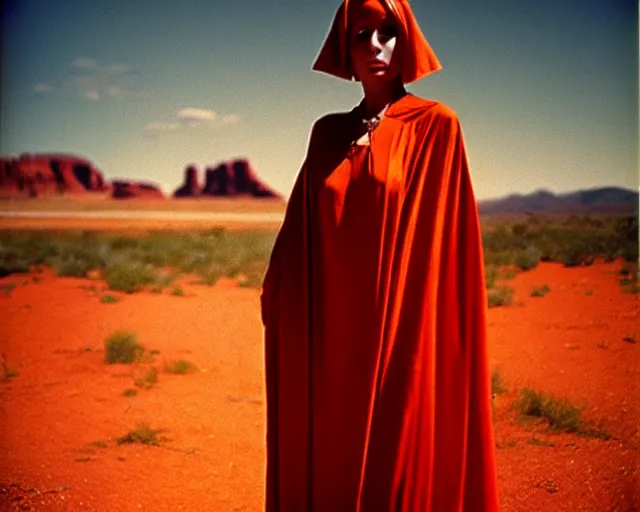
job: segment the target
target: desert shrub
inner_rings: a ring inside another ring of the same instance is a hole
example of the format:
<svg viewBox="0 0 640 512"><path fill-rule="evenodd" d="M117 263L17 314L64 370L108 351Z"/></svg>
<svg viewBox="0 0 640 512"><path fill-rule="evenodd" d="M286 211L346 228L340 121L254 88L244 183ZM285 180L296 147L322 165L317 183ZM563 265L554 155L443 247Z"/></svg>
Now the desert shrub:
<svg viewBox="0 0 640 512"><path fill-rule="evenodd" d="M513 236L512 232L505 223L501 223L493 227L487 227L482 234L482 243L485 250L491 253L496 253L508 251L513 248Z"/></svg>
<svg viewBox="0 0 640 512"><path fill-rule="evenodd" d="M528 441L528 444L540 446L551 447L555 447L556 445L555 443L544 440L539 439L539 438L534 437Z"/></svg>
<svg viewBox="0 0 640 512"><path fill-rule="evenodd" d="M517 223L511 227L511 231L514 237L522 239L526 238L526 237L529 232L529 227L527 224L521 223Z"/></svg>
<svg viewBox="0 0 640 512"><path fill-rule="evenodd" d="M123 393L123 396L128 397L133 397L137 395L137 390L130 388L126 389L125 389Z"/></svg>
<svg viewBox="0 0 640 512"><path fill-rule="evenodd" d="M0 277L4 277L16 273L23 273L28 272L31 264L31 259L18 248L0 245Z"/></svg>
<svg viewBox="0 0 640 512"><path fill-rule="evenodd" d="M152 367L143 374L135 378L134 381L135 386L146 389L150 389L153 385L157 383L158 379L158 373L157 369Z"/></svg>
<svg viewBox="0 0 640 512"><path fill-rule="evenodd" d="M515 261L516 266L525 271L535 268L538 264L542 256L542 252L536 246L530 245L523 250L518 252Z"/></svg>
<svg viewBox="0 0 640 512"><path fill-rule="evenodd" d="M619 246L618 255L628 261L638 261L638 216L628 217L630 216L615 219L612 226L613 238L620 241Z"/></svg>
<svg viewBox="0 0 640 512"><path fill-rule="evenodd" d="M621 280L620 281L621 290L626 293L640 294L640 286L637 279L637 276L633 276L631 277L627 277Z"/></svg>
<svg viewBox="0 0 640 512"><path fill-rule="evenodd" d="M19 371L7 364L7 362L3 360L0 360L0 380L8 381L13 378L19 376Z"/></svg>
<svg viewBox="0 0 640 512"><path fill-rule="evenodd" d="M5 232L0 234L0 278L13 273L27 272L31 266L41 265L45 263L49 255L53 252L51 239L38 233L26 232Z"/></svg>
<svg viewBox="0 0 640 512"><path fill-rule="evenodd" d="M121 300L117 297L113 295L109 294L105 294L100 298L100 302L103 303L107 304L112 303L116 303L120 301Z"/></svg>
<svg viewBox="0 0 640 512"><path fill-rule="evenodd" d="M128 251L139 248L140 243L139 239L135 237L122 235L116 235L109 237L108 242L109 249L117 252Z"/></svg>
<svg viewBox="0 0 640 512"><path fill-rule="evenodd" d="M84 276L90 270L99 269L111 288L131 293L156 282L156 274L167 268L199 275L206 284L213 284L222 276L233 277L242 276L244 286L258 286L275 240L276 231L236 231L228 232L222 229L201 232L187 233L155 232L144 236L111 235L104 233L75 232L61 233L53 232L42 234L0 233L0 276L29 270L30 266L44 264L51 266L61 275ZM171 283L158 283L162 287Z"/></svg>
<svg viewBox="0 0 640 512"><path fill-rule="evenodd" d="M492 371L491 380L491 385L492 395L496 395L506 393L508 390L504 384L500 372L497 368Z"/></svg>
<svg viewBox="0 0 640 512"><path fill-rule="evenodd" d="M185 295L184 291L179 285L175 285L172 289L171 292L172 295L181 297Z"/></svg>
<svg viewBox="0 0 640 512"><path fill-rule="evenodd" d="M514 252L510 251L484 251L484 262L486 266L495 266L500 267L509 265L513 264L515 259Z"/></svg>
<svg viewBox="0 0 640 512"><path fill-rule="evenodd" d="M529 416L533 416L545 419L552 429L561 429L570 432L577 432L580 426L581 420L581 411L566 400L559 400L533 390L529 388L525 388L522 392L520 399L517 405L522 413Z"/></svg>
<svg viewBox="0 0 640 512"><path fill-rule="evenodd" d="M212 262L196 269L195 272L201 279L202 283L210 286L215 284L219 279L225 275L225 272L223 267L220 263L216 262Z"/></svg>
<svg viewBox="0 0 640 512"><path fill-rule="evenodd" d="M506 280L510 280L515 278L519 271L515 268L503 268L500 275L502 279Z"/></svg>
<svg viewBox="0 0 640 512"><path fill-rule="evenodd" d="M50 251L46 258L46 263L55 269L56 273L61 276L78 277L83 277L91 270L102 268L104 264L97 235L86 232L82 232L78 234L67 234L51 240Z"/></svg>
<svg viewBox="0 0 640 512"><path fill-rule="evenodd" d="M589 250L579 246L570 246L565 250L560 259L566 268L567 267L588 266L594 263L596 258L596 253L594 253Z"/></svg>
<svg viewBox="0 0 640 512"><path fill-rule="evenodd" d="M155 281L156 284L162 287L166 287L171 285L174 281L180 277L181 273L169 272L162 272L156 276Z"/></svg>
<svg viewBox="0 0 640 512"><path fill-rule="evenodd" d="M522 414L540 418L546 421L550 429L576 433L583 436L600 438L607 440L613 437L603 429L594 427L592 422L585 421L582 417L581 410L566 400L557 399L549 395L536 392L530 388L526 388L522 391L520 399L515 403Z"/></svg>
<svg viewBox="0 0 640 512"><path fill-rule="evenodd" d="M487 289L493 288L499 275L499 268L494 265L486 265L485 268L485 285Z"/></svg>
<svg viewBox="0 0 640 512"><path fill-rule="evenodd" d="M138 343L136 332L118 331L109 336L105 341L105 363L110 364L121 363L130 364L141 358L144 351L144 347Z"/></svg>
<svg viewBox="0 0 640 512"><path fill-rule="evenodd" d="M69 255L62 259L57 260L52 264L57 275L69 277L85 277L87 273L96 267L88 260Z"/></svg>
<svg viewBox="0 0 640 512"><path fill-rule="evenodd" d="M544 297L550 290L550 289L547 284L537 287L536 287L532 290L531 295L533 297Z"/></svg>
<svg viewBox="0 0 640 512"><path fill-rule="evenodd" d="M125 435L117 438L116 442L118 445L131 443L139 443L148 445L159 446L160 444L160 439L157 435L163 430L153 429L146 423L141 423L133 430L132 430Z"/></svg>
<svg viewBox="0 0 640 512"><path fill-rule="evenodd" d="M197 371L196 365L186 360L181 359L169 362L165 365L165 371L172 374L184 374L191 373Z"/></svg>
<svg viewBox="0 0 640 512"><path fill-rule="evenodd" d="M488 307L495 307L509 305L513 302L513 296L514 292L512 288L501 286L497 286L487 291L488 303Z"/></svg>
<svg viewBox="0 0 640 512"><path fill-rule="evenodd" d="M15 282L8 282L1 285L0 284L0 289L3 293L7 295L11 295L11 292L17 287L17 283Z"/></svg>
<svg viewBox="0 0 640 512"><path fill-rule="evenodd" d="M121 291L128 293L133 293L141 290L146 286L154 282L156 277L155 273L153 268L149 266L136 261L125 260L113 263L105 268L105 279L110 290Z"/></svg>
<svg viewBox="0 0 640 512"><path fill-rule="evenodd" d="M264 261L255 261L248 265L242 276L238 282L241 287L260 289L262 286L263 281L267 268L267 263Z"/></svg>

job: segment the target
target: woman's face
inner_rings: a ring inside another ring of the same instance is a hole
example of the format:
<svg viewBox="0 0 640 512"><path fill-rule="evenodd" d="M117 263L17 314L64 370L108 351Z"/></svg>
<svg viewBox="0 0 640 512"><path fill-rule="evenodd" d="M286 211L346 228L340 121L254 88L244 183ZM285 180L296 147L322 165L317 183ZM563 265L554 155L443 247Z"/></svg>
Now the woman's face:
<svg viewBox="0 0 640 512"><path fill-rule="evenodd" d="M366 0L355 8L351 20L349 32L349 53L352 70L357 79L364 83L385 82L390 81L397 77L400 73L399 59L397 53L398 27L394 18L378 0Z"/></svg>

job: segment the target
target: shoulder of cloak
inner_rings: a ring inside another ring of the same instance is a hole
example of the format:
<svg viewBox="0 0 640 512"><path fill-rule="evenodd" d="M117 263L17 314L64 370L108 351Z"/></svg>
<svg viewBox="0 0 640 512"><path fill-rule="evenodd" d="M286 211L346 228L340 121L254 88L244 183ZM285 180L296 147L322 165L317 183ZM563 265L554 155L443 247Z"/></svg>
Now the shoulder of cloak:
<svg viewBox="0 0 640 512"><path fill-rule="evenodd" d="M401 121L420 124L436 122L439 126L443 124L453 127L459 124L458 116L454 110L444 103L434 100L424 99L414 95L410 95L402 101L389 109L387 116Z"/></svg>

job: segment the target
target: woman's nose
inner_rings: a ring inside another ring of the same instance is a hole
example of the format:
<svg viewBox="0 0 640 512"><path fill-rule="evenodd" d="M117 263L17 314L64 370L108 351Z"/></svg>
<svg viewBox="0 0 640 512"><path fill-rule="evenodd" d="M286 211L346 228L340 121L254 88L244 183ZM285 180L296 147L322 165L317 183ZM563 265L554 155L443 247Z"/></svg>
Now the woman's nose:
<svg viewBox="0 0 640 512"><path fill-rule="evenodd" d="M377 30L376 30L371 33L373 34L372 35L370 40L370 44L371 50L375 53L376 53L382 50L382 42L380 41L379 34Z"/></svg>

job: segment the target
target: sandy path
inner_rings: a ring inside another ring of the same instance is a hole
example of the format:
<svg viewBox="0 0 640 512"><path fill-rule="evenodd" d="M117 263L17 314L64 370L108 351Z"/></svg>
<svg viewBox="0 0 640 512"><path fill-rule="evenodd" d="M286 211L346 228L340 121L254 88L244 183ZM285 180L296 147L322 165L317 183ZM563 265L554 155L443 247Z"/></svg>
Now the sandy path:
<svg viewBox="0 0 640 512"><path fill-rule="evenodd" d="M45 276L40 282L24 276L11 276L0 280L1 352L19 375L0 385L0 510L102 510L106 511L169 510L262 511L264 455L264 405L262 331L259 319L259 293L224 281L211 288L182 281L186 297L146 293L124 295L118 304L103 304L94 288L100 281ZM495 417L500 496L504 511L607 510L631 511L640 506L637 465L640 455L640 344L624 341L625 336L640 341L640 296L622 293L617 282L620 262L573 269L546 263L508 283L516 289L516 305L489 310L489 339L492 364L499 367L509 392L495 399ZM548 434L537 427L520 424L511 405L524 385L570 399L615 436L614 440L589 439L567 434ZM103 340L116 329L133 329L147 348L161 351L155 363L110 366L103 363ZM116 445L115 440L142 421L166 430L164 446ZM128 399L122 391L133 386L133 376L152 364L160 370L158 384ZM203 371L188 375L171 375L163 371L163 361L182 357L195 363ZM552 289L546 297L530 298L531 287L546 284ZM533 438L555 446L531 444ZM106 448L90 444L97 441L106 443Z"/></svg>

